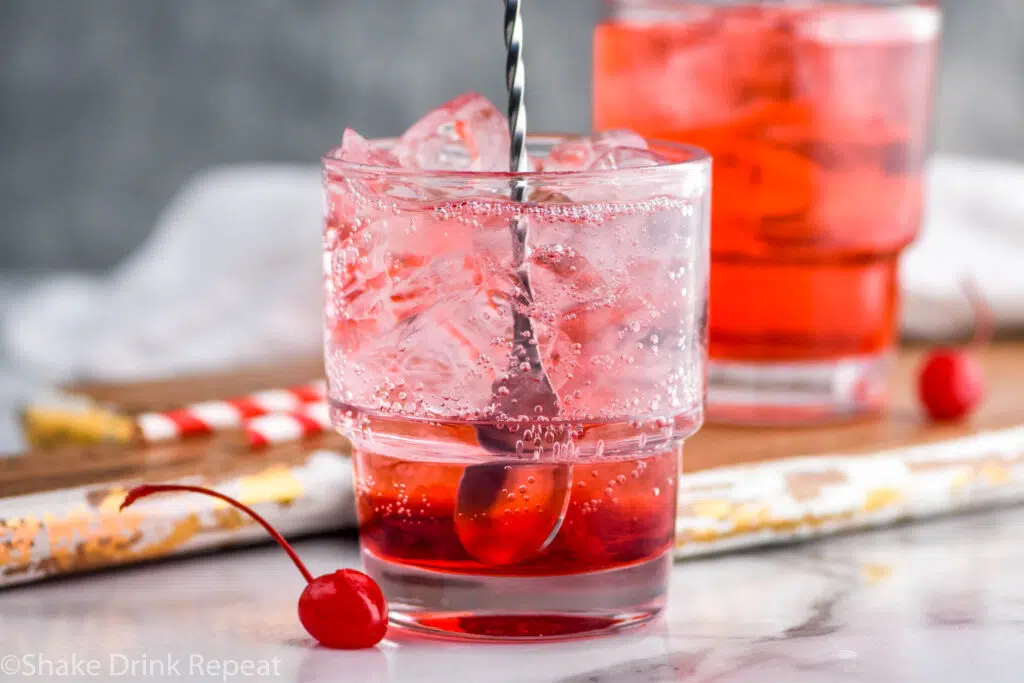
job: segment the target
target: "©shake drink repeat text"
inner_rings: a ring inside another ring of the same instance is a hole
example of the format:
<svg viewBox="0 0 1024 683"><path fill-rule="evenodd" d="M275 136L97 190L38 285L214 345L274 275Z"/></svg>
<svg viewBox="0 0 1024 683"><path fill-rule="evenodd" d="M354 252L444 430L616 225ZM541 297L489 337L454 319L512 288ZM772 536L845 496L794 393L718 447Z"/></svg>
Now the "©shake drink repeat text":
<svg viewBox="0 0 1024 683"><path fill-rule="evenodd" d="M183 654L170 652L163 654L130 653L111 653L105 657L95 657L72 653L63 657L41 652L19 654L10 653L0 657L0 675L6 680L26 679L55 680L66 678L75 680L92 677L102 680L122 677L131 680L180 676L192 680L224 681L269 679L276 681L281 674L281 659L277 657L263 658L220 658L198 653Z"/></svg>

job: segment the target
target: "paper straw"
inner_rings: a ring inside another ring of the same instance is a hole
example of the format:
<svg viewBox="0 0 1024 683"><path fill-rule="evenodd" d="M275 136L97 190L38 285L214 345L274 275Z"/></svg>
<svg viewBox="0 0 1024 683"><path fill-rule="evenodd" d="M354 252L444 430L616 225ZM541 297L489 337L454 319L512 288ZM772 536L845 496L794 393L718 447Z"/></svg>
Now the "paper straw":
<svg viewBox="0 0 1024 683"><path fill-rule="evenodd" d="M152 412L139 415L137 421L142 440L151 443L178 440L194 436L210 434L218 431L239 428L249 419L268 414L300 410L304 405L324 401L325 386L322 381L295 387L263 391L240 397L196 403L183 408L165 412Z"/></svg>
<svg viewBox="0 0 1024 683"><path fill-rule="evenodd" d="M301 440L324 432L331 427L329 407L326 402L309 404L295 411L273 413L247 420L244 425L248 443L254 449L263 448L269 445Z"/></svg>

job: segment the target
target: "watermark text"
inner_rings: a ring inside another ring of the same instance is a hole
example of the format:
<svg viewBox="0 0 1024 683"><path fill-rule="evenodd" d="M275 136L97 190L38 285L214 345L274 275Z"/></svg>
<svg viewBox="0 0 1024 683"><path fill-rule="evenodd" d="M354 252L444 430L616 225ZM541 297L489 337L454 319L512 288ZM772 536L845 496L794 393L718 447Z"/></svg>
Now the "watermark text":
<svg viewBox="0 0 1024 683"><path fill-rule="evenodd" d="M57 656L36 652L18 655L10 654L0 656L0 678L7 680L17 677L51 679L97 677L105 680L115 678L138 679L178 676L184 679L226 681L241 680L276 679L280 677L281 659L277 657L262 659L215 657L197 653L185 654L177 653L161 655L112 653L102 658L74 654Z"/></svg>

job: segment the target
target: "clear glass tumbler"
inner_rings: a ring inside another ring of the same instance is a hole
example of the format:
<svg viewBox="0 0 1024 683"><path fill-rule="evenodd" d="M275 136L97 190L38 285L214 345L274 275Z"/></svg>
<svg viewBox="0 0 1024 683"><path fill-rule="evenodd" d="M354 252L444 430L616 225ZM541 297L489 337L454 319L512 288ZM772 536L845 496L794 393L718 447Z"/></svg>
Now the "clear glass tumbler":
<svg viewBox="0 0 1024 683"><path fill-rule="evenodd" d="M596 28L594 66L594 128L629 127L647 135L700 145L715 157L715 227L712 245L709 393L711 419L742 422L810 422L877 411L885 406L888 360L898 336L898 258L920 229L922 210L922 179L929 143L929 122L941 16L935 0L741 0L737 1L613 0L609 17Z"/></svg>
<svg viewBox="0 0 1024 683"><path fill-rule="evenodd" d="M431 632L483 638L554 638L599 632L648 620L664 605L671 559L682 442L703 423L711 161L700 149L651 141L649 147L664 159L657 167L630 168L629 151L603 171L518 173L417 171L349 163L333 153L322 161L325 187L325 353L333 420L353 444L360 539L366 570L380 583L389 601L393 623ZM515 351L513 310L530 318L532 340L558 402L555 407L503 401L501 384L530 368ZM538 136L527 145L532 158L541 158L562 138ZM512 226L525 224L529 240L519 269ZM525 202L510 200L513 185L525 188Z"/></svg>

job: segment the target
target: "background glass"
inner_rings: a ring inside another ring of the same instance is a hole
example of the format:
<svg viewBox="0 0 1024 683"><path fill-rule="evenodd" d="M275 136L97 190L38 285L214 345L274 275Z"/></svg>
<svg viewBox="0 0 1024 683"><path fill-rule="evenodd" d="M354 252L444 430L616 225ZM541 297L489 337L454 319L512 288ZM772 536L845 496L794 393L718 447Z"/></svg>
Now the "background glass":
<svg viewBox="0 0 1024 683"><path fill-rule="evenodd" d="M655 167L525 174L409 171L357 165L331 157L323 159L327 201L325 234L326 362L334 421L354 444L360 536L366 568L385 590L396 624L475 637L557 637L604 630L647 620L664 605L672 544L682 442L703 422L710 160L697 149L652 141L651 147L671 162ZM526 306L544 368L558 397L561 414L551 417L530 405L500 409L491 388L497 378L520 371L512 346L512 306L520 306L511 227L517 219L529 224L528 270L534 301ZM504 446L481 446L480 429L513 434ZM543 155L558 138L537 138L528 146L532 155ZM526 185L526 203L508 199L513 179Z"/></svg>
<svg viewBox="0 0 1024 683"><path fill-rule="evenodd" d="M879 410L885 403L887 358L898 335L898 258L920 228L923 202L922 179L929 144L929 119L940 19L936 2L677 2L661 0L619 0L595 34L594 128L630 127L648 135L701 145L715 156L715 187L710 344L709 412L713 418L737 421L803 421Z"/></svg>

